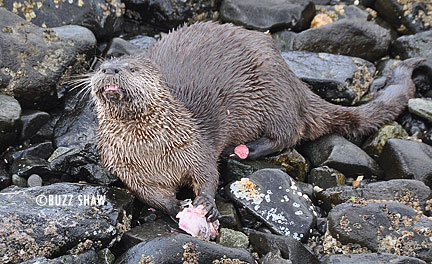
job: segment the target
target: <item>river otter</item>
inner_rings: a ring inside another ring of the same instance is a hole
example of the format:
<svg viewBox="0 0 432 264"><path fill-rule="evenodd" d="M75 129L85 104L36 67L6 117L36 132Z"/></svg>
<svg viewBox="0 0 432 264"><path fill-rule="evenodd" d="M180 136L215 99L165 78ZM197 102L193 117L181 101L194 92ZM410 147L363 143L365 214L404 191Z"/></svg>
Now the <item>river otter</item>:
<svg viewBox="0 0 432 264"><path fill-rule="evenodd" d="M307 85L293 74L276 48L270 36L260 32L247 30L230 24L219 24L208 22L182 27L168 34L152 46L145 55L124 57L105 61L91 78L92 95L95 99L99 121L98 144L101 157L106 166L146 203L160 209L174 217L179 210L179 202L175 195L180 186L191 186L196 196L194 205L204 204L209 219L216 219L218 212L215 205L214 198L218 183L218 157L225 148L245 143L250 150L249 158L253 159L294 146L301 140L312 140L329 133L337 133L353 137L368 134L395 118L405 107L409 98L413 96L415 87L411 79L413 69L423 64L432 69L432 65L424 59L411 59L400 63L393 72L386 88L378 93L372 101L364 105L350 108L328 103L310 90Z"/></svg>

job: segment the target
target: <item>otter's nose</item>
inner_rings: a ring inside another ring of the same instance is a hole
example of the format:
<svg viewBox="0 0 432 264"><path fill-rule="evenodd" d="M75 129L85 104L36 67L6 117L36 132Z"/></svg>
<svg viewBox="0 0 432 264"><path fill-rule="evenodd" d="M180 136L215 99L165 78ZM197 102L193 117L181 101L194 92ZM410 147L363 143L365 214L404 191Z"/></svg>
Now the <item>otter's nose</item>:
<svg viewBox="0 0 432 264"><path fill-rule="evenodd" d="M118 74L120 71L120 67L119 67L116 65L107 65L102 68L102 72L106 74Z"/></svg>

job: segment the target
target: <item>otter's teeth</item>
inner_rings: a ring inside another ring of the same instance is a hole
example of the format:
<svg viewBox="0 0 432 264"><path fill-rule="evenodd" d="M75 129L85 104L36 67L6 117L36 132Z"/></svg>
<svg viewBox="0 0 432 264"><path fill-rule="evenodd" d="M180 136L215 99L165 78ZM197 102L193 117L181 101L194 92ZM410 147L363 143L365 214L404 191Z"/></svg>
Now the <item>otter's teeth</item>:
<svg viewBox="0 0 432 264"><path fill-rule="evenodd" d="M108 85L106 86L105 87L105 91L118 91L120 90L118 86L114 85Z"/></svg>

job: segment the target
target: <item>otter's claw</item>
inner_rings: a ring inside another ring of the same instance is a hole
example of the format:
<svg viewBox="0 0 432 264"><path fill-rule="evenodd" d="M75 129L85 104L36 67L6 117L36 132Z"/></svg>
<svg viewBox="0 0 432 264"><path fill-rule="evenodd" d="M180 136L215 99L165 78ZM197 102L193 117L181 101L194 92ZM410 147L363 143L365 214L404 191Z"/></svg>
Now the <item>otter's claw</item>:
<svg viewBox="0 0 432 264"><path fill-rule="evenodd" d="M213 221L217 220L219 216L219 213L216 206L214 198L211 197L207 195L199 195L201 196L197 196L194 201L193 204L195 206L203 205L205 209L207 212L206 216L208 220Z"/></svg>

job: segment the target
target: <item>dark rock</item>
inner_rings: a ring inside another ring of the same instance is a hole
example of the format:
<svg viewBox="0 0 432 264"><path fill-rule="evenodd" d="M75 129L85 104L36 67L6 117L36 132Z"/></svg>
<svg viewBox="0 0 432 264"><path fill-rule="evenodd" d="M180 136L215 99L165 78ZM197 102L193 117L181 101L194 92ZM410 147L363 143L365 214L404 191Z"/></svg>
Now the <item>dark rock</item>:
<svg viewBox="0 0 432 264"><path fill-rule="evenodd" d="M431 14L432 10L432 4L427 1L409 1L403 2L395 0L376 0L374 6L380 15L387 21L399 32L404 34L411 33L415 33L426 30L431 28L432 24Z"/></svg>
<svg viewBox="0 0 432 264"><path fill-rule="evenodd" d="M18 121L20 117L21 113L21 109L20 105L17 100L12 97L0 94L0 154L9 146L13 144L16 138L18 133L17 128L18 130ZM1 79L2 77L0 72L0 88L3 84Z"/></svg>
<svg viewBox="0 0 432 264"><path fill-rule="evenodd" d="M214 12L218 9L221 0L198 0L194 1L172 0L126 0L125 2L127 10L136 13L135 17L137 17L138 23L144 24L149 24L156 28L160 29L160 31L172 29L187 21L197 21L206 18L213 18Z"/></svg>
<svg viewBox="0 0 432 264"><path fill-rule="evenodd" d="M96 249L112 246L130 226L130 220L129 215L134 197L129 192L118 188L111 188L84 184L60 183L47 186L27 188L8 188L0 192L0 233L2 237L0 244L0 261L16 263L37 256L53 257L67 251L76 254L90 248Z"/></svg>
<svg viewBox="0 0 432 264"><path fill-rule="evenodd" d="M101 264L113 264L115 260L115 255L107 248L106 248L97 252L98 256L101 261Z"/></svg>
<svg viewBox="0 0 432 264"><path fill-rule="evenodd" d="M230 22L236 25L244 26L247 28L256 29L264 31L269 30L273 31L288 28L294 31L300 31L306 29L309 25L315 13L315 6L311 1L307 0L296 1L272 0L263 1L257 0L250 0L246 1L238 0L223 0L220 11L222 20L225 22Z"/></svg>
<svg viewBox="0 0 432 264"><path fill-rule="evenodd" d="M416 89L416 97L427 97L432 98L432 70L425 66L423 67L419 67L414 70L412 77L413 82L415 83Z"/></svg>
<svg viewBox="0 0 432 264"><path fill-rule="evenodd" d="M380 164L384 170L386 179L415 179L424 182L427 186L432 187L432 146L420 142L397 139L389 139L385 145L380 157Z"/></svg>
<svg viewBox="0 0 432 264"><path fill-rule="evenodd" d="M384 60L380 60L376 65L377 71L377 76L385 77L390 76L393 70L401 61L402 60L390 59L382 59Z"/></svg>
<svg viewBox="0 0 432 264"><path fill-rule="evenodd" d="M287 174L277 169L263 169L254 173L247 178L232 183L227 190L228 194L233 200L246 208L254 215L263 222L274 232L278 234L292 237L299 240L306 241L310 233L311 228L314 226L317 214L312 203L307 195L303 194L297 186L295 181Z"/></svg>
<svg viewBox="0 0 432 264"><path fill-rule="evenodd" d="M298 34L293 41L293 50L302 50L316 52L323 52L359 57L370 61L374 61L386 55L391 41L391 39L389 31L372 22L366 21L359 19L344 19L316 28L309 29Z"/></svg>
<svg viewBox="0 0 432 264"><path fill-rule="evenodd" d="M425 122L421 120L417 117L408 112L404 112L406 113L402 115L398 121L408 133L408 134L413 135L423 135L425 130L427 132L427 128Z"/></svg>
<svg viewBox="0 0 432 264"><path fill-rule="evenodd" d="M249 244L248 236L241 232L226 228L220 228L218 237L217 238L217 242L222 245L225 246L233 248L242 248L247 249L247 248Z"/></svg>
<svg viewBox="0 0 432 264"><path fill-rule="evenodd" d="M431 194L430 188L420 181L414 180L410 180L396 179L398 180L393 180L371 183L365 185L360 187L345 186L330 188L324 191L316 193L317 198L323 201L323 207L328 210L339 204L355 199L374 200L397 201L415 207L420 206L419 210L424 210L426 206L426 202L429 198Z"/></svg>
<svg viewBox="0 0 432 264"><path fill-rule="evenodd" d="M432 123L432 100L428 99L420 98L413 98L408 101L408 109L411 113L421 117L427 120Z"/></svg>
<svg viewBox="0 0 432 264"><path fill-rule="evenodd" d="M18 159L13 162L10 170L11 174L15 174L21 177L27 178L32 174L37 174L46 177L50 175L50 171L48 168L48 162L45 160L38 157L30 156L27 157Z"/></svg>
<svg viewBox="0 0 432 264"><path fill-rule="evenodd" d="M1 190L5 188L11 184L11 177L6 171L2 164L0 164L0 190Z"/></svg>
<svg viewBox="0 0 432 264"><path fill-rule="evenodd" d="M189 263L231 263L229 262L223 262L231 260L242 261L246 263L254 263L254 260L248 251L242 249L230 248L208 242L183 234L173 234L152 239L152 240L138 244L130 249L119 258L116 263L128 264L137 263L162 263L166 264Z"/></svg>
<svg viewBox="0 0 432 264"><path fill-rule="evenodd" d="M258 161L245 160L237 161L239 160L229 158L221 159L221 176L228 182L239 180L243 178L249 177L252 173L261 169L268 168L278 168L284 170L283 166L273 164L267 161L256 160Z"/></svg>
<svg viewBox="0 0 432 264"><path fill-rule="evenodd" d="M119 38L115 38L110 42L108 50L106 53L105 57L111 58L112 57L119 57L125 55L135 55L144 54L145 50L140 49L139 47L123 39Z"/></svg>
<svg viewBox="0 0 432 264"><path fill-rule="evenodd" d="M50 259L43 257L36 257L26 261L20 263L23 264L62 264L66 263L89 264L107 264L109 263L103 261L105 260L101 258L100 257L97 252L96 253L94 250L91 250L78 254L67 255L52 259Z"/></svg>
<svg viewBox="0 0 432 264"><path fill-rule="evenodd" d="M259 232L254 230L249 230L249 241L253 248L258 254L263 255L267 254L268 252L279 251L283 259L288 259L294 263L299 263L318 264L320 263L314 255L301 243L295 239L289 237Z"/></svg>
<svg viewBox="0 0 432 264"><path fill-rule="evenodd" d="M425 57L432 61L432 49L430 48L432 44L432 30L427 31L413 35L402 36L395 40L394 45L395 52L400 55L401 59L405 59L415 57Z"/></svg>
<svg viewBox="0 0 432 264"><path fill-rule="evenodd" d="M91 183L95 183L103 185L108 185L115 182L118 178L106 169L101 161L96 149L96 146L90 144L83 148L71 148L61 147L55 150L53 154L49 159L49 169L60 174L72 176L79 180L84 180Z"/></svg>
<svg viewBox="0 0 432 264"><path fill-rule="evenodd" d="M266 160L273 164L283 167L287 173L297 181L301 181L301 182L305 181L307 174L309 170L309 165L305 158L294 149L292 150L287 150L280 154L273 156L268 157L264 160Z"/></svg>
<svg viewBox="0 0 432 264"><path fill-rule="evenodd" d="M403 138L409 136L407 132L403 129L403 127L396 122L392 122L392 123L385 125L378 130L375 134L371 135L363 145L362 147L365 151L365 152L374 157L378 157L381 153L388 139L393 138Z"/></svg>
<svg viewBox="0 0 432 264"><path fill-rule="evenodd" d="M432 260L432 242L430 239L430 231L432 228L432 221L423 215L419 215L417 211L410 207L396 202L380 203L364 203L358 204L344 203L338 205L330 211L328 218L328 235L338 240L342 245L355 244L368 249L373 252L386 253L392 253L400 255L409 253L412 257L416 257L429 262Z"/></svg>
<svg viewBox="0 0 432 264"><path fill-rule="evenodd" d="M314 53L302 51L294 51L292 52L283 52L282 55L288 65L295 75L307 83L311 85L312 90L323 98L333 103L351 105L359 101L362 96L368 91L369 87L373 80L375 69L373 64L362 59L345 56L322 53Z"/></svg>
<svg viewBox="0 0 432 264"><path fill-rule="evenodd" d="M41 177L40 176L36 174L32 174L27 180L27 185L30 187L42 186L43 181Z"/></svg>
<svg viewBox="0 0 432 264"><path fill-rule="evenodd" d="M325 263L326 264L340 264L344 263L367 264L381 264L385 263L400 264L426 264L426 262L416 258L404 256L400 256L391 254L383 253L378 254L376 253L371 253L367 254L341 254L331 255Z"/></svg>
<svg viewBox="0 0 432 264"><path fill-rule="evenodd" d="M5 158L6 159L8 163L13 163L13 161L18 159L25 158L30 156L37 157L43 159L48 159L52 153L53 149L52 142L45 142L37 144L33 144L26 146L21 146L6 153Z"/></svg>
<svg viewBox="0 0 432 264"><path fill-rule="evenodd" d="M222 227L239 230L241 227L240 221L235 208L233 204L232 203L224 202L219 199L216 199L216 204L220 215L218 219L220 224L220 227Z"/></svg>
<svg viewBox="0 0 432 264"><path fill-rule="evenodd" d="M85 28L71 25L54 28L41 28L0 7L0 24L2 28L0 32L0 43L2 43L2 69L0 73L0 91L14 96L20 103L23 108L34 109L51 109L57 105L57 88L74 70L81 69L85 62L85 56L93 53L96 45L96 40L92 32ZM12 5L12 1L7 1L8 5Z"/></svg>
<svg viewBox="0 0 432 264"><path fill-rule="evenodd" d="M280 252L276 251L271 251L263 256L259 261L259 263L264 264L292 264L294 263L290 260L285 259L280 256Z"/></svg>
<svg viewBox="0 0 432 264"><path fill-rule="evenodd" d="M50 117L48 113L36 110L24 110L22 113L20 120L21 126L21 130L20 141L23 141L30 138L45 124L49 121Z"/></svg>
<svg viewBox="0 0 432 264"><path fill-rule="evenodd" d="M280 31L273 34L272 35L272 39L273 37L276 46L279 51L284 52L292 51L293 49L293 41L295 37L297 34L289 30L283 30L285 31Z"/></svg>
<svg viewBox="0 0 432 264"><path fill-rule="evenodd" d="M12 184L13 184L19 187L27 187L27 181L26 179L15 174L13 174L11 180L12 178Z"/></svg>
<svg viewBox="0 0 432 264"><path fill-rule="evenodd" d="M128 42L136 46L142 50L146 50L151 46L157 41L155 38L144 35L137 35L139 36L135 36L131 39Z"/></svg>
<svg viewBox="0 0 432 264"><path fill-rule="evenodd" d="M318 186L324 190L333 187L345 185L345 177L343 174L336 170L328 167L326 166L322 166L324 167L319 167L312 169L308 177L308 182L315 186Z"/></svg>
<svg viewBox="0 0 432 264"><path fill-rule="evenodd" d="M124 251L142 242L146 242L151 240L157 237L160 237L174 232L179 230L177 224L170 218L166 216L161 217L156 219L152 221L148 221L125 232L121 239L120 244L121 249Z"/></svg>
<svg viewBox="0 0 432 264"><path fill-rule="evenodd" d="M109 1L99 0L63 1L49 0L39 3L33 2L29 3L24 0L18 0L14 1L5 1L3 7L15 13L30 22L40 27L49 28L54 27L58 27L66 25L77 25L89 28L98 38L108 38L117 35L122 31L123 19L123 15L125 11L125 5L119 0L113 0Z"/></svg>
<svg viewBox="0 0 432 264"><path fill-rule="evenodd" d="M331 135L327 135L309 143L304 144L303 149L304 153L309 159L314 167L325 166L336 169L342 173L347 177L354 177L360 175L370 176L374 175L378 176L382 175L382 171L378 164L361 149L340 135L332 134Z"/></svg>

